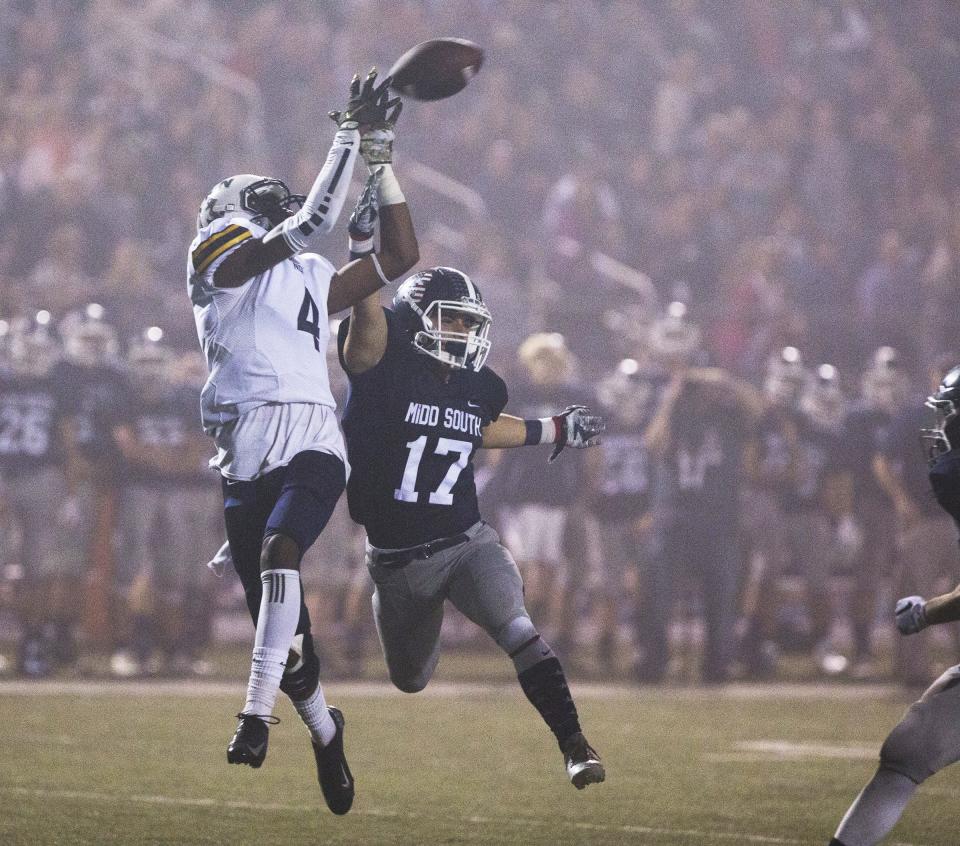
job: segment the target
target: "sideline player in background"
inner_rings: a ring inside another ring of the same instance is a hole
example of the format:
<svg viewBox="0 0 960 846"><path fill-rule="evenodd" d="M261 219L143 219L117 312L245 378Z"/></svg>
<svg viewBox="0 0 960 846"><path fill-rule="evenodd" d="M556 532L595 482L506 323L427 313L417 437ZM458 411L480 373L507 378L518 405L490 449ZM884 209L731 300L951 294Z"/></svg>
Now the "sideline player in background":
<svg viewBox="0 0 960 846"><path fill-rule="evenodd" d="M900 722L887 737L880 751L880 767L846 814L829 846L875 846L893 829L919 785L929 777L960 759L960 668L960 664L944 672L908 710ZM927 400L927 406L937 411L937 428L923 432L932 443L930 459L929 480L938 503L960 527L960 369L960 365L947 373L936 392ZM902 635L914 635L928 626L960 620L960 590L960 585L951 592L925 601L920 595L901 598L895 606L896 624Z"/></svg>
<svg viewBox="0 0 960 846"><path fill-rule="evenodd" d="M450 267L433 267L409 278L399 287L390 310L382 308L376 294L359 303L337 332L341 361L352 385L342 421L353 471L347 490L351 516L368 531L367 563L374 582L373 611L391 681L404 693L424 689L437 667L445 599L486 631L513 661L522 689L554 734L563 753L568 776L578 790L606 777L599 756L586 742L561 664L538 632L525 609L521 573L495 531L480 519L472 459L477 449L554 443L553 459L566 445L582 448L593 444L603 425L582 406L570 406L561 414L534 421L502 414L508 392L502 379L483 364L489 350L490 313L470 277Z"/></svg>
<svg viewBox="0 0 960 846"><path fill-rule="evenodd" d="M178 362L174 351L163 342L160 327L151 327L129 345L127 359L130 382L138 398L129 418L133 437L121 437L118 442L126 462L122 517L124 558L119 562L117 581L126 614L119 627L119 648L111 660L111 671L120 677L154 673L187 674L201 667L196 660L209 638L213 582L198 566L198 544L218 535L218 490L205 464L209 454L209 440L195 427L197 391L177 383Z"/></svg>
<svg viewBox="0 0 960 846"><path fill-rule="evenodd" d="M17 671L28 677L43 677L53 672L58 664L70 664L75 657L74 636L76 598L81 588L86 545L85 525L77 519L74 486L65 471L65 433L70 387L62 377L61 353L47 311L40 311L34 319L17 318L5 338L6 354L0 357L0 511L5 510L18 531L10 533L0 551L0 564L14 579L16 603L21 629L17 661Z"/></svg>
<svg viewBox="0 0 960 846"><path fill-rule="evenodd" d="M419 256L410 216L388 161L400 100L389 101L388 80L376 86L376 70L371 70L363 84L354 76L346 108L330 114L339 127L325 164L307 196L295 196L280 180L245 174L218 182L202 204L198 219L199 231L189 250L188 281L198 332L211 374L201 394L202 423L217 445L216 467L222 475L227 539L257 628L247 698L227 754L228 762L259 767L263 762L278 689L283 689L310 730L324 799L335 814L347 813L353 803L354 785L343 752L343 716L325 703L299 575L301 558L323 530L346 483L346 456L328 383L325 356L329 330L328 315L358 302L413 266ZM314 251L321 236L332 229L343 207L358 152L377 169L377 191L383 219L382 250L337 270Z"/></svg>

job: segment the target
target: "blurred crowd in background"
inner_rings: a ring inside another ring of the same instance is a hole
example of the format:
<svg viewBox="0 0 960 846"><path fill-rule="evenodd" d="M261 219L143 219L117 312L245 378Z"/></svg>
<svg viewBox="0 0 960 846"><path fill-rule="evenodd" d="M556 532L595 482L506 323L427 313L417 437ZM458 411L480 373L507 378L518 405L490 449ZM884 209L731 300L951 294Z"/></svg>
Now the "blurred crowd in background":
<svg viewBox="0 0 960 846"><path fill-rule="evenodd" d="M929 381L957 362L952 309L960 284L960 14L950 0L909 4L860 0L660 0L560 3L501 0L275 2L23 0L0 5L0 626L18 644L11 666L41 676L99 651L116 675L205 672L204 653L225 615L243 605L234 583L202 568L222 542L216 478L203 467L211 447L200 430L197 395L204 376L185 284L186 255L200 201L217 179L257 171L306 189L324 158L334 128L325 113L341 104L350 76L374 63L383 69L412 44L439 35L465 36L485 47L485 68L461 95L438 103L408 103L398 127L396 168L417 224L422 263L458 266L478 283L494 315L490 364L508 378L512 413L538 417L578 400L603 410L612 428L602 447L549 465L535 450L488 456L481 475L486 513L522 565L535 618L558 649L588 673L654 682L675 676L688 639L699 656L697 679L777 678L792 651L811 657L819 671L871 679L891 670L911 685L930 676L929 633L910 640L893 663L877 661L893 594L922 593L958 576L953 529L929 497L917 434ZM340 513L303 569L321 643L333 668L357 673L373 646L360 537ZM325 252L336 265L347 258L342 232Z"/></svg>

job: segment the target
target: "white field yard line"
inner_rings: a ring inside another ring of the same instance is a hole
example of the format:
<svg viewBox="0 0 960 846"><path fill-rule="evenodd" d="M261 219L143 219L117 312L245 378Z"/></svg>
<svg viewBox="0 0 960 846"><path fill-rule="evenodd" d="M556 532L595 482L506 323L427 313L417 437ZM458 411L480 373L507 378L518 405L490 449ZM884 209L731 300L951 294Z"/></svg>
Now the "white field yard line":
<svg viewBox="0 0 960 846"><path fill-rule="evenodd" d="M817 760L839 759L844 760L874 760L878 758L881 740L872 745L867 745L810 741L798 742L783 740L773 740L761 739L734 743L731 751L720 753L708 753L703 756L704 760L714 763L764 763L782 761Z"/></svg>
<svg viewBox="0 0 960 846"><path fill-rule="evenodd" d="M352 811L353 816L418 820L434 820L438 822L512 827L525 826L536 828L559 827L574 830L643 835L695 838L698 843L714 841L765 844L772 846L820 846L821 841L814 841L739 832L711 832L693 829L675 829L637 825L600 824L514 817L507 818L487 817L473 815L463 817L433 816L410 811L397 811L375 808ZM282 803L262 803L195 797L179 797L159 795L122 795L98 792L0 786L0 794L25 798L55 799L103 804L132 803L150 805L249 810L260 812L293 812L302 810L302 806ZM893 846L923 846L922 844L900 843Z"/></svg>
<svg viewBox="0 0 960 846"><path fill-rule="evenodd" d="M861 701L865 698L903 700L902 690L894 685L777 684L763 685L731 685L714 688L645 687L641 688L626 685L582 684L572 681L571 686L576 697L585 699L614 700L623 699L637 702L747 700L766 701L784 700ZM0 696L140 696L170 696L195 697L241 695L245 689L243 680L238 678L236 682L197 680L127 681L105 680L0 680ZM512 693L521 694L518 685L512 681L485 683L436 681L430 684L418 697L459 698L466 696L497 696ZM390 683L377 681L361 682L324 682L324 690L331 696L382 698L402 695Z"/></svg>

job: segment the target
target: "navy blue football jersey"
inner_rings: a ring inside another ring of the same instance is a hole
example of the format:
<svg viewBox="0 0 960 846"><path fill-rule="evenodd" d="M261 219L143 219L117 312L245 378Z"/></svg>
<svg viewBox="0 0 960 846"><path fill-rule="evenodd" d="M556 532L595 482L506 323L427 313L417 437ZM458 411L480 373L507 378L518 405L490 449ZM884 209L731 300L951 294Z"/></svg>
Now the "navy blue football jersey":
<svg viewBox="0 0 960 846"><path fill-rule="evenodd" d="M149 399L144 398L136 406L129 421L137 441L147 447L186 448L190 440L199 437L197 425L199 405L195 391L172 390L165 396ZM213 478L210 472L199 466L190 470L179 467L154 467L147 464L133 462L125 475L126 479L137 484L153 486L161 486L174 483L180 485L209 485Z"/></svg>
<svg viewBox="0 0 960 846"><path fill-rule="evenodd" d="M752 432L736 409L719 408L708 417L674 414L672 428L672 445L666 457L665 469L671 476L676 517L682 521L714 525L732 525L736 523L742 477L744 447Z"/></svg>
<svg viewBox="0 0 960 846"><path fill-rule="evenodd" d="M755 481L756 486L772 497L783 507L790 507L794 484L794 464L797 447L796 443L798 423L796 413L791 409L776 407L771 407L766 409L758 421L755 437L757 469L758 477Z"/></svg>
<svg viewBox="0 0 960 846"><path fill-rule="evenodd" d="M827 479L833 473L837 472L837 460L842 440L839 433L818 426L806 417L801 416L798 421L797 459L795 471L795 483L790 508L816 508L821 506Z"/></svg>
<svg viewBox="0 0 960 846"><path fill-rule="evenodd" d="M887 433L892 421L891 415L884 411L860 405L852 410L847 416L844 422L844 430L847 434L844 440L843 450L838 453L839 466L851 475L854 488L854 495L858 504L863 500L887 502L888 498L877 481L873 471L873 459L887 440Z"/></svg>
<svg viewBox="0 0 960 846"><path fill-rule="evenodd" d="M0 373L0 472L8 476L17 476L36 471L46 466L61 463L63 456L59 427L64 415L64 398L60 383L53 375L40 377Z"/></svg>
<svg viewBox="0 0 960 846"><path fill-rule="evenodd" d="M69 402L67 412L73 422L77 446L85 458L105 467L119 467L122 457L113 437L113 427L121 425L129 425L133 400L128 380L122 372L109 366L85 367L66 362L58 375L68 388Z"/></svg>
<svg viewBox="0 0 960 846"><path fill-rule="evenodd" d="M482 442L482 428L498 418L508 399L504 381L486 366L478 372L454 369L446 382L435 360L417 352L392 311L384 308L389 329L385 355L375 367L350 379L348 396L342 419L351 469L347 490L351 518L364 526L371 544L383 548L404 548L460 533L480 519L473 469L473 455ZM341 362L349 321L345 319L339 329L338 346Z"/></svg>
<svg viewBox="0 0 960 846"><path fill-rule="evenodd" d="M618 427L614 424L608 428L601 440L600 449L601 470L594 505L594 511L601 522L614 523L638 517L649 508L653 484L654 463L640 433Z"/></svg>

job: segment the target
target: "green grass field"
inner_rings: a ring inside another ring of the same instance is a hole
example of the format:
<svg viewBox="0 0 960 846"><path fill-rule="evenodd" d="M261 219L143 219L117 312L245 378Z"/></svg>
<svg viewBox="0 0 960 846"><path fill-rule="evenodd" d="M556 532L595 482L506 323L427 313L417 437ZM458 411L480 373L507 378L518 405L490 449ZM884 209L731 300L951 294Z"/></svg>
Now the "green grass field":
<svg viewBox="0 0 960 846"><path fill-rule="evenodd" d="M514 686L438 683L424 694L409 697L380 684L329 686L329 699L342 707L347 718L347 748L359 789L353 812L342 819L328 813L318 792L307 735L289 704L283 701L265 765L260 771L227 766L224 759L243 685L61 682L0 684L0 844L312 844L826 844L843 811L872 772L875 751L907 701L881 688L735 688L713 691L575 687L584 726L605 759L609 781L578 793L565 779L557 746ZM922 846L956 844L960 771L942 773L922 788L891 841Z"/></svg>

